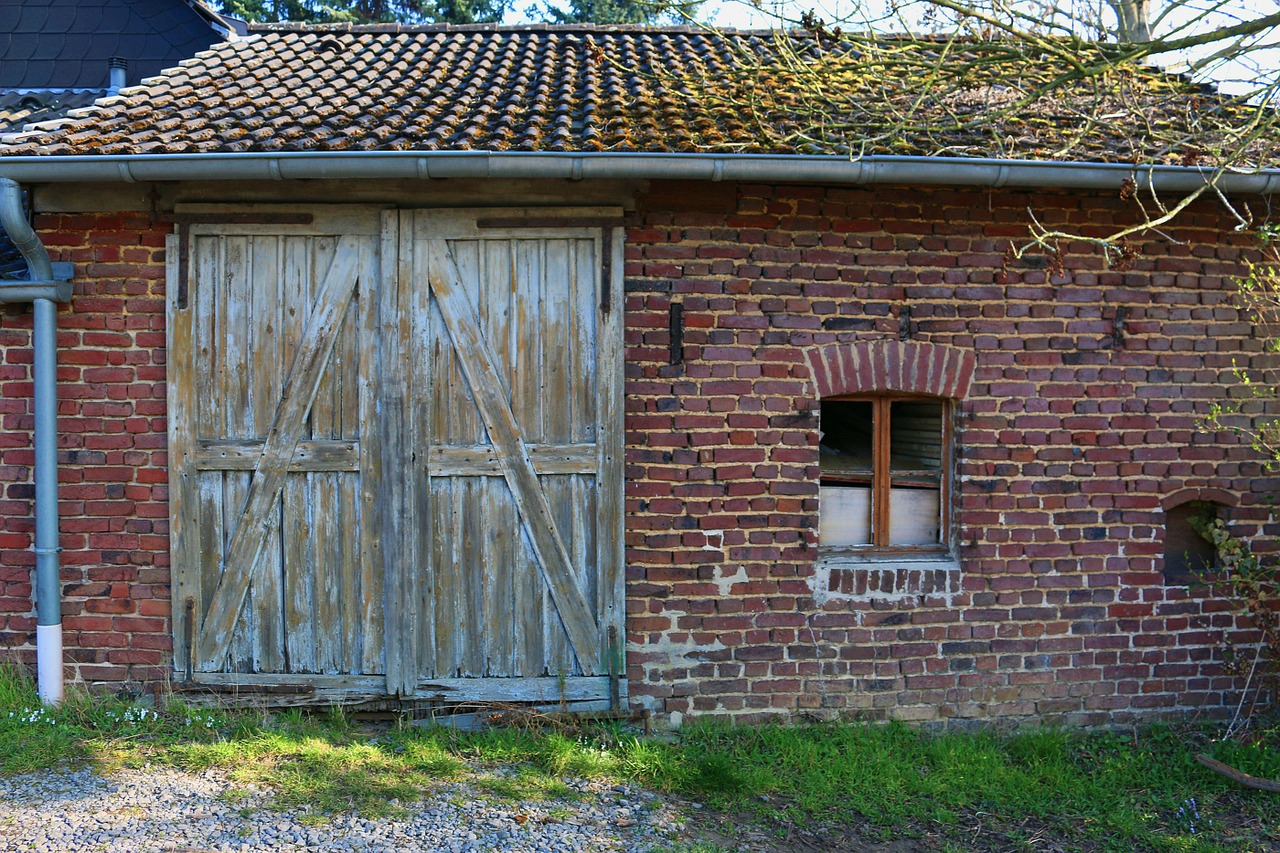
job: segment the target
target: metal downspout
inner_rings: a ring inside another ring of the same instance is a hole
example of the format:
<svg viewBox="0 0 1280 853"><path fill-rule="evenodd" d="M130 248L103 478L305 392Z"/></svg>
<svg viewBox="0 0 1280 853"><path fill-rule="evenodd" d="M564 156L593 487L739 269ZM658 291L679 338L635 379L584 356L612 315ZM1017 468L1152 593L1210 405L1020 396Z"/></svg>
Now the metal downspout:
<svg viewBox="0 0 1280 853"><path fill-rule="evenodd" d="M63 699L63 646L59 571L59 532L57 478L56 302L51 298L32 299L34 316L33 333L35 534L37 629L37 661L39 694L44 703L57 704ZM53 269L47 251L25 217L20 186L12 180L0 178L0 224L26 260L32 282L50 282L53 278Z"/></svg>

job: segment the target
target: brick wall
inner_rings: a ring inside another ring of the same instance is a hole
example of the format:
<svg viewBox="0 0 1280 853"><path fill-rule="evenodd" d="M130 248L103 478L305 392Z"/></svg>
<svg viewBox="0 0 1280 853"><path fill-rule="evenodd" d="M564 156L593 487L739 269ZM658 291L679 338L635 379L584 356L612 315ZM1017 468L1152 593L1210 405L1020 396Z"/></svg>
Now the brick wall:
<svg viewBox="0 0 1280 853"><path fill-rule="evenodd" d="M1218 638L1236 628L1223 602L1164 581L1162 501L1193 496L1237 504L1229 513L1239 533L1280 532L1262 502L1280 489L1232 435L1209 436L1196 431L1197 414L1227 393L1219 382L1235 364L1259 364L1260 343L1231 304L1231 280L1251 246L1211 204L1186 216L1169 241L1146 244L1130 272L1107 270L1099 252L1086 243L1064 245L1060 276L1043 254L1005 261L1010 239L1025 238L1029 206L1044 224L1099 234L1132 218L1129 206L1114 197L1022 192L747 186L706 194L658 184L632 221L627 248L627 548L631 696L676 720L690 713L854 715L936 721L1029 717L1087 725L1224 705L1237 685L1219 667ZM974 353L977 367L957 413L960 577L887 577L865 570L815 573L818 510L817 385L805 354L862 341L902 341ZM681 302L685 327L682 365L668 363L669 304Z"/></svg>
<svg viewBox="0 0 1280 853"><path fill-rule="evenodd" d="M1088 724L1223 705L1237 685L1220 671L1217 640L1235 627L1224 603L1165 581L1161 566L1163 507L1188 495L1228 502L1237 530L1280 532L1262 503L1280 484L1260 477L1257 462L1231 435L1207 436L1196 431L1196 414L1226 393L1219 381L1233 365L1257 360L1261 345L1231 306L1231 277L1250 248L1210 204L1188 214L1170 242L1147 244L1130 272L1108 271L1092 247L1064 245L1064 275L1050 278L1043 256L1005 263L1007 241L1024 235L1028 205L1046 224L1101 229L1130 215L1117 199L1050 193L656 184L629 225L627 252L627 553L630 692L634 700L678 721L690 713L858 715L934 721L1033 717ZM77 677L92 683L160 681L169 669L162 227L138 215L56 216L35 223L55 258L77 262L76 298L59 316L62 538L67 647ZM824 579L817 577L817 392L808 357L820 347L903 340L973 354L972 382L958 408L960 577ZM0 643L21 660L32 661L29 310L11 306L0 320L0 484ZM684 364L668 364L668 308L673 299L684 306Z"/></svg>
<svg viewBox="0 0 1280 853"><path fill-rule="evenodd" d="M164 268L164 226L150 226L145 215L40 215L34 224L54 259L76 263L75 297L59 314L59 463L64 631L69 677L93 683L137 683L163 680L170 650L165 391ZM30 307L13 305L0 316L0 489L0 652L32 664L35 622L31 591L33 518Z"/></svg>

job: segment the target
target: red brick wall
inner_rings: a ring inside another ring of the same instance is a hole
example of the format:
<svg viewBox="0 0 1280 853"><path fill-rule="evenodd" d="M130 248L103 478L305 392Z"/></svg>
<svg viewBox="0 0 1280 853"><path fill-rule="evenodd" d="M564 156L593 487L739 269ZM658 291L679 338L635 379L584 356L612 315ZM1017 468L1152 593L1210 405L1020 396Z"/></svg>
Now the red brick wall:
<svg viewBox="0 0 1280 853"><path fill-rule="evenodd" d="M1161 502L1190 489L1231 501L1238 530L1280 532L1261 504L1280 484L1259 477L1257 461L1230 435L1210 437L1196 431L1196 414L1225 393L1218 377L1262 348L1231 306L1231 278L1249 247L1210 204L1186 216L1174 234L1187 244L1146 244L1132 272L1107 271L1095 249L1064 245L1065 275L1049 279L1042 258L1003 264L1008 239L1024 236L1028 205L1046 224L1101 229L1129 214L1111 197L988 191L657 185L630 223L627 251L627 554L630 695L676 722L688 713L859 715L931 720L1007 717L1097 723L1224 704L1236 686L1218 665L1218 638L1234 625L1224 603L1163 581ZM56 216L36 221L55 259L77 261L76 298L59 316L64 613L72 675L93 683L162 681L170 663L164 404L163 227L137 215ZM837 595L815 602L817 503L816 389L805 357L814 347L899 338L973 353L977 368L959 411L961 577L917 586L911 596ZM22 660L32 660L29 311L11 307L0 319L0 484L0 642ZM668 306L674 298L685 308L684 364L668 365ZM1117 339L1116 308L1126 313Z"/></svg>
<svg viewBox="0 0 1280 853"><path fill-rule="evenodd" d="M69 677L89 682L151 682L165 678L170 649L165 398L164 226L150 226L145 215L38 216L34 225L55 259L76 262L75 297L59 314L59 463L64 631ZM0 652L33 663L35 618L31 592L33 517L31 379L31 315L29 306L9 306L0 318L0 489Z"/></svg>
<svg viewBox="0 0 1280 853"><path fill-rule="evenodd" d="M1280 490L1232 435L1209 437L1196 430L1197 414L1225 394L1219 378L1257 358L1261 345L1231 304L1231 278L1250 245L1211 204L1185 217L1173 234L1187 244L1148 243L1130 272L1108 271L1098 251L1085 243L1063 245L1064 274L1050 277L1044 254L1005 264L1008 241L1026 237L1029 206L1044 224L1100 233L1132 216L1128 206L1113 197L975 190L833 189L755 186L714 194L697 213L679 212L704 193L657 185L632 221L627 248L627 541L631 696L676 719L698 711L754 717L777 713L852 714L931 721L1002 717L1091 724L1224 704L1236 686L1219 668L1218 639L1234 622L1221 602L1164 582L1161 499L1189 488L1238 502L1231 515L1240 533L1255 532L1268 515L1261 501ZM905 580L913 595L876 596L844 577L846 595L814 601L817 533L817 391L805 355L824 345L905 338L976 354L973 385L958 406L960 592L943 595L949 581ZM684 306L684 364L668 364L668 308L673 299Z"/></svg>

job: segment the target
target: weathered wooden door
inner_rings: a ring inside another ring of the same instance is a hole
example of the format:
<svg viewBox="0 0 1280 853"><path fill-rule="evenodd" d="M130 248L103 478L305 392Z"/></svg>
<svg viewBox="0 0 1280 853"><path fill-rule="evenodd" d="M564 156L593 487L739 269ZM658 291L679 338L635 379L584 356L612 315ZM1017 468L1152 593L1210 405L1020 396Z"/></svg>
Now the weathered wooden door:
<svg viewBox="0 0 1280 853"><path fill-rule="evenodd" d="M327 210L304 216L269 209L187 212L169 245L168 348L172 543L176 664L204 682L301 682L323 689L381 694L385 687L382 569L376 499L380 465L368 426L376 421L376 287L379 270L379 211L371 209Z"/></svg>
<svg viewBox="0 0 1280 853"><path fill-rule="evenodd" d="M321 208L307 214L224 208L190 212L169 246L170 473L176 662L197 681L308 685L324 696L396 694L414 699L601 702L618 699L622 668L622 463L620 253L612 211L378 211L366 208Z"/></svg>
<svg viewBox="0 0 1280 853"><path fill-rule="evenodd" d="M607 701L620 682L622 636L622 350L619 253L613 221L596 212L424 211L394 213L399 233L396 287L383 293L384 310L405 319L397 340L384 351L385 386L400 384L411 389L399 428L409 476L397 481L388 517L398 519L402 558L393 564L400 608L389 612L389 671L393 686L401 695L461 699Z"/></svg>

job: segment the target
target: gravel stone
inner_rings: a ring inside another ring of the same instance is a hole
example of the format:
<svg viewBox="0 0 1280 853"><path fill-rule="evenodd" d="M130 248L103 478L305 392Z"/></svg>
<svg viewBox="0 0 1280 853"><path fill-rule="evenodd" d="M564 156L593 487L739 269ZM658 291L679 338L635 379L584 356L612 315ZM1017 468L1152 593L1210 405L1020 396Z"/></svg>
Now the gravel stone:
<svg viewBox="0 0 1280 853"><path fill-rule="evenodd" d="M346 814L331 815L321 827L300 822L305 812L274 809L272 792L232 782L227 774L213 769L192 774L164 767L117 771L104 778L86 769L66 769L0 779L0 849L44 853L89 849L99 853L236 853L240 851L359 851L363 853L430 851L537 853L642 853L667 848L684 828L679 811L652 793L633 786L564 778L576 798L527 801L495 800L466 782L441 784L416 802L402 802L403 815L373 820Z"/></svg>

